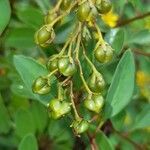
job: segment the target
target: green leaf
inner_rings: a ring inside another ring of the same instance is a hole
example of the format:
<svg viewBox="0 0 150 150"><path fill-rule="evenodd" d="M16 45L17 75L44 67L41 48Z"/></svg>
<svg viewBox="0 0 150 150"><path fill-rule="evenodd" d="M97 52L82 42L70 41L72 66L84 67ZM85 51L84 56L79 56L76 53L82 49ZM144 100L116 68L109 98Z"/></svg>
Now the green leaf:
<svg viewBox="0 0 150 150"><path fill-rule="evenodd" d="M36 31L31 28L27 28L21 27L23 28L15 28L11 29L6 37L5 43L6 47L11 47L20 49L25 48L31 48L35 47L34 38L33 39L35 32Z"/></svg>
<svg viewBox="0 0 150 150"><path fill-rule="evenodd" d="M0 133L1 133L5 134L9 132L11 125L11 121L8 114L7 110L3 102L1 95L0 96Z"/></svg>
<svg viewBox="0 0 150 150"><path fill-rule="evenodd" d="M97 144L99 149L102 150L113 150L114 149L112 145L109 140L102 131L100 131L97 133L96 142Z"/></svg>
<svg viewBox="0 0 150 150"><path fill-rule="evenodd" d="M111 121L113 125L115 128L115 129L119 130L119 131L123 129L124 125L125 117L126 117L126 113L127 112L123 111L121 112L112 118Z"/></svg>
<svg viewBox="0 0 150 150"><path fill-rule="evenodd" d="M48 113L46 108L39 103L37 101L35 104L34 102L31 106L30 110L32 114L34 121L34 122L36 126L37 131L40 133L42 133L46 126L48 121Z"/></svg>
<svg viewBox="0 0 150 150"><path fill-rule="evenodd" d="M146 30L142 30L138 32L133 34L134 35L130 35L130 32L129 35L130 36L129 39L127 39L127 44L131 44L146 45L150 45L150 31L145 29Z"/></svg>
<svg viewBox="0 0 150 150"><path fill-rule="evenodd" d="M41 65L31 58L22 56L23 55L18 55L14 56L14 64L24 84L26 90L27 88L29 92L29 96L30 96L34 97L32 98L39 101L46 106L49 103L50 99L56 96L56 85L54 81L52 85L51 92L49 94L43 95L34 94L32 91L32 85L35 79L40 76L47 75L48 73L47 69L43 66ZM53 80L55 81L56 80L53 76Z"/></svg>
<svg viewBox="0 0 150 150"><path fill-rule="evenodd" d="M127 106L131 99L133 93L134 87L135 69L134 58L132 53L129 50L125 52L118 65L112 80L112 83L108 91L107 97L106 98L104 112L105 118L109 118L114 116L116 115Z"/></svg>
<svg viewBox="0 0 150 150"><path fill-rule="evenodd" d="M31 28L37 29L42 25L43 21L43 16L42 12L38 10L38 9L31 6L26 6L25 8L24 4L22 8L20 5L17 5L17 10L16 12L19 19L27 25L29 26L27 27L33 27Z"/></svg>
<svg viewBox="0 0 150 150"><path fill-rule="evenodd" d="M9 2L9 0L0 0L0 36L8 24L10 19L11 14L11 10Z"/></svg>
<svg viewBox="0 0 150 150"><path fill-rule="evenodd" d="M143 108L141 112L138 113L140 114L137 114L135 121L132 127L131 126L131 130L139 129L143 128L148 127L150 126L150 104L149 104L144 107Z"/></svg>
<svg viewBox="0 0 150 150"><path fill-rule="evenodd" d="M111 31L107 33L105 38L107 41L112 47L117 54L119 54L121 51L123 47L124 43L124 30L122 29L111 29L113 30L109 30Z"/></svg>
<svg viewBox="0 0 150 150"><path fill-rule="evenodd" d="M33 134L29 134L24 137L19 145L19 150L38 150L38 144L36 138Z"/></svg>
<svg viewBox="0 0 150 150"><path fill-rule="evenodd" d="M36 129L35 126L35 125L32 115L28 110L27 110L22 109L18 110L15 117L16 129L16 134L21 137L23 137L27 134L29 133L33 133L34 134Z"/></svg>

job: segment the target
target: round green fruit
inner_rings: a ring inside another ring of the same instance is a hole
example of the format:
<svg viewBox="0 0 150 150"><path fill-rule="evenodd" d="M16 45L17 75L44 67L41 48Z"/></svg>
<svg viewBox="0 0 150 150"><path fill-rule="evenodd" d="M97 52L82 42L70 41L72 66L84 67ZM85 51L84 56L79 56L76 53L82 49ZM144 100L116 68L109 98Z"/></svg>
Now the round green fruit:
<svg viewBox="0 0 150 150"><path fill-rule="evenodd" d="M70 61L69 57L63 57L59 59L58 62L58 68L60 72L61 73L65 76L72 76L76 71L76 66L74 61L70 62Z"/></svg>
<svg viewBox="0 0 150 150"><path fill-rule="evenodd" d="M98 74L93 73L92 74L89 79L88 81L88 85L91 91L96 93L100 93L102 90L103 92L103 90L105 86L105 82L102 76L103 75L96 73Z"/></svg>
<svg viewBox="0 0 150 150"><path fill-rule="evenodd" d="M100 4L99 2L96 6L99 13L104 14L108 13L111 9L112 7L112 2L111 4L110 0L102 0Z"/></svg>
<svg viewBox="0 0 150 150"><path fill-rule="evenodd" d="M99 95L92 95L92 97L90 98L85 99L84 104L84 105L87 109L96 113L100 113L100 111L101 111L104 104L104 99L101 94L97 94Z"/></svg>
<svg viewBox="0 0 150 150"><path fill-rule="evenodd" d="M42 94L40 95L45 94L49 93L51 88L50 87L48 83L48 79L44 78L40 76L40 77L37 78L34 82L32 86L32 88L33 92L37 94Z"/></svg>
<svg viewBox="0 0 150 150"><path fill-rule="evenodd" d="M76 134L78 135L83 133L88 130L89 126L89 125L88 121L82 119L82 120L77 121L79 120L75 120L72 124L73 127Z"/></svg>
<svg viewBox="0 0 150 150"><path fill-rule="evenodd" d="M51 112L52 117L55 119L57 119L63 116L71 111L70 103L64 101L60 101L57 99L52 99L49 104L49 108Z"/></svg>
<svg viewBox="0 0 150 150"><path fill-rule="evenodd" d="M112 46L110 46L106 43L101 45L94 51L94 55L97 61L99 61L101 63L106 63L111 61L113 57L113 49L110 47Z"/></svg>
<svg viewBox="0 0 150 150"><path fill-rule="evenodd" d="M36 44L40 45L40 46L44 47L51 43L55 37L55 34L53 29L52 27L50 31L48 31L46 26L43 26L42 28L35 33L35 40Z"/></svg>
<svg viewBox="0 0 150 150"><path fill-rule="evenodd" d="M85 2L79 6L77 12L77 16L79 20L79 21L84 22L82 21L86 21L90 14L91 9L89 3L87 2Z"/></svg>

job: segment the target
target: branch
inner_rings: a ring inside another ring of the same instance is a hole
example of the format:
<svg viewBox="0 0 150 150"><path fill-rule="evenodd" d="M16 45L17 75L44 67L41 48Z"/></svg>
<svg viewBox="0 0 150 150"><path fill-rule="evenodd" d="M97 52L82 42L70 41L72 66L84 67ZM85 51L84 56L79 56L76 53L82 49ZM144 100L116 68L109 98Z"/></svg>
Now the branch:
<svg viewBox="0 0 150 150"><path fill-rule="evenodd" d="M118 22L118 24L114 27L120 27L131 23L137 20L143 19L144 18L150 16L150 12L143 14L132 18L127 20L125 20Z"/></svg>
<svg viewBox="0 0 150 150"><path fill-rule="evenodd" d="M140 145L132 140L126 135L122 133L121 133L113 128L113 129L116 134L124 139L130 143L136 148L134 149L140 150L144 150L144 148Z"/></svg>
<svg viewBox="0 0 150 150"><path fill-rule="evenodd" d="M135 49L131 51L135 52L134 53L145 56L150 57L150 53L146 53L146 52Z"/></svg>
<svg viewBox="0 0 150 150"><path fill-rule="evenodd" d="M90 142L91 150L98 150L98 147L95 140L95 137L91 136L88 132L87 134Z"/></svg>

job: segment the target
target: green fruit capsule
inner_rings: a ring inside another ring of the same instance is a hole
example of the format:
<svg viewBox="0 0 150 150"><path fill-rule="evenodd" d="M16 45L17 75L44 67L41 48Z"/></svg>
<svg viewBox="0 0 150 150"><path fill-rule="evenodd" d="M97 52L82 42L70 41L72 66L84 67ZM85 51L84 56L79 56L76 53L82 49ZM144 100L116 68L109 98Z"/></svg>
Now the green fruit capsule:
<svg viewBox="0 0 150 150"><path fill-rule="evenodd" d="M55 119L57 119L63 116L71 111L71 108L70 103L64 101L60 101L57 99L52 99L49 104L49 109L51 112L51 116Z"/></svg>
<svg viewBox="0 0 150 150"><path fill-rule="evenodd" d="M110 0L102 0L100 4L99 2L96 6L99 13L104 14L108 13L111 9L112 7L112 2L111 4Z"/></svg>
<svg viewBox="0 0 150 150"><path fill-rule="evenodd" d="M57 69L58 67L57 68L58 64L58 59L57 58L53 60L50 60L48 61L46 67L47 65L47 69L51 72Z"/></svg>
<svg viewBox="0 0 150 150"><path fill-rule="evenodd" d="M51 88L50 87L48 83L48 79L44 78L40 76L40 77L37 78L34 82L32 86L32 88L33 92L37 94L42 94L40 95L45 94L49 93Z"/></svg>
<svg viewBox="0 0 150 150"><path fill-rule="evenodd" d="M90 6L88 2L85 2L79 6L77 12L77 16L80 22L81 21L82 22L87 20L90 14L91 8L90 10Z"/></svg>
<svg viewBox="0 0 150 150"><path fill-rule="evenodd" d="M88 130L89 126L89 125L88 121L81 119L83 120L78 121L76 120L72 123L72 127L73 127L76 134L78 135L83 133Z"/></svg>
<svg viewBox="0 0 150 150"><path fill-rule="evenodd" d="M96 113L100 113L104 104L104 99L101 94L97 94L99 95L94 95L90 98L85 99L84 104L84 105L87 109Z"/></svg>
<svg viewBox="0 0 150 150"><path fill-rule="evenodd" d="M98 61L101 63L106 63L111 61L113 57L113 49L110 47L112 46L110 46L106 43L101 45L95 50L94 54L95 56L95 57L97 60Z"/></svg>
<svg viewBox="0 0 150 150"><path fill-rule="evenodd" d="M63 0L62 4L61 5L61 9L65 11L68 9L69 9L70 6L72 2L72 0Z"/></svg>
<svg viewBox="0 0 150 150"><path fill-rule="evenodd" d="M48 31L46 26L43 26L42 28L35 33L35 40L36 44L40 45L41 47L45 47L53 41L55 37L55 34L53 29L52 27L50 31Z"/></svg>
<svg viewBox="0 0 150 150"><path fill-rule="evenodd" d="M70 61L69 57L62 57L64 58L60 58L58 61L58 68L60 72L61 73L65 76L72 76L76 71L76 66L74 61L70 62Z"/></svg>
<svg viewBox="0 0 150 150"><path fill-rule="evenodd" d="M93 73L92 74L89 79L88 81L88 85L91 91L96 93L100 93L104 88L105 86L105 82L102 76L103 75L96 73L98 74Z"/></svg>

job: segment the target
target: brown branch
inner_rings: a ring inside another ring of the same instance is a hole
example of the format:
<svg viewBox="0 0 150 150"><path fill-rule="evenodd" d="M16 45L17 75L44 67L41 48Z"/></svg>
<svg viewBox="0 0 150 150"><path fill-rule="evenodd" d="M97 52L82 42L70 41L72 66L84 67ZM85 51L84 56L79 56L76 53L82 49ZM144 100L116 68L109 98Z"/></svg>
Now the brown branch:
<svg viewBox="0 0 150 150"><path fill-rule="evenodd" d="M132 18L127 20L125 20L118 22L118 24L114 27L120 27L131 23L137 20L143 19L144 18L150 16L150 12L143 14Z"/></svg>
<svg viewBox="0 0 150 150"><path fill-rule="evenodd" d="M145 56L150 57L150 53L146 53L146 52L135 49L131 51L135 52L134 53Z"/></svg>
<svg viewBox="0 0 150 150"><path fill-rule="evenodd" d="M95 138L88 133L87 134L90 142L91 150L101 150L99 149L98 148L98 147L96 143Z"/></svg>
<svg viewBox="0 0 150 150"><path fill-rule="evenodd" d="M136 148L134 149L140 150L144 150L144 148L140 145L132 140L125 134L121 133L113 128L113 129L116 134L130 143Z"/></svg>

